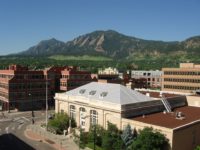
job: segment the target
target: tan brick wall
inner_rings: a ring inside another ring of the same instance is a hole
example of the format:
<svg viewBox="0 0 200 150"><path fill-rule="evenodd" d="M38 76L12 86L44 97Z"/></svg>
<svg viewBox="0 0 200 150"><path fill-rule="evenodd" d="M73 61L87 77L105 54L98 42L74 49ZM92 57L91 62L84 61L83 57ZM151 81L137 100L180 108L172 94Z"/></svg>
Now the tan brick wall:
<svg viewBox="0 0 200 150"><path fill-rule="evenodd" d="M200 107L200 96L186 96L187 102L189 106L191 106Z"/></svg>
<svg viewBox="0 0 200 150"><path fill-rule="evenodd" d="M187 127L174 131L173 138L173 150L194 150L194 148L198 145L200 145L200 123L197 123L197 124L189 126L190 127Z"/></svg>

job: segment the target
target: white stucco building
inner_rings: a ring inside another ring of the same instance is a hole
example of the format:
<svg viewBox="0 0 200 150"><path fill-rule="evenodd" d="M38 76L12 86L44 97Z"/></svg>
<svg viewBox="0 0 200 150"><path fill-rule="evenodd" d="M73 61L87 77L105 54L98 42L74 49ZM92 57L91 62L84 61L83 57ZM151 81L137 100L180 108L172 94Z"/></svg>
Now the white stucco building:
<svg viewBox="0 0 200 150"><path fill-rule="evenodd" d="M199 97L188 101L186 96L177 96L168 98L167 100L173 112L167 113L162 113L165 109L163 103L159 100L153 100L149 97L142 94L136 91L129 89L124 86L118 84L104 83L93 82L88 84L67 92L63 93L56 93L55 98L55 106L56 112L64 112L68 113L70 117L72 117L76 120L78 127L80 127L87 131L89 130L90 125L98 124L107 129L107 123L108 121L114 124L122 131L126 125L130 124L132 129L134 129L137 131L146 127L152 127L165 135L169 139L170 147L169 149L176 150L185 150L194 149L198 145L200 145L200 108L192 106L199 100ZM177 117L177 111L179 114L183 114L183 117ZM184 145L180 143L185 143Z"/></svg>
<svg viewBox="0 0 200 150"><path fill-rule="evenodd" d="M56 94L55 98L56 100L56 112L65 112L67 113L76 120L78 126L80 126L87 131L91 124L98 124L106 128L107 120L117 125L120 130L123 125L121 121L122 117L128 117L128 113L129 107L137 107L141 104L148 105L150 98L138 92L125 87L119 84L112 84L93 82L88 84L67 92L66 93ZM132 113L137 113L136 111Z"/></svg>

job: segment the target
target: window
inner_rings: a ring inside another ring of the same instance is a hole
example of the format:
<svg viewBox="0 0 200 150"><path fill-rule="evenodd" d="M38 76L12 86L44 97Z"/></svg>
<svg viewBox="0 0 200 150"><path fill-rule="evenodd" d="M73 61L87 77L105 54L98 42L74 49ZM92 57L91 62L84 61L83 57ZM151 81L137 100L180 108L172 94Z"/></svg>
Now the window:
<svg viewBox="0 0 200 150"><path fill-rule="evenodd" d="M91 91L90 90L89 95L95 95L96 91Z"/></svg>
<svg viewBox="0 0 200 150"><path fill-rule="evenodd" d="M106 92L102 92L100 95L101 98L106 97L108 93Z"/></svg>
<svg viewBox="0 0 200 150"><path fill-rule="evenodd" d="M80 94L84 94L86 90L85 89L81 89L79 92Z"/></svg>
<svg viewBox="0 0 200 150"><path fill-rule="evenodd" d="M86 112L85 108L81 107L80 108L80 112Z"/></svg>
<svg viewBox="0 0 200 150"><path fill-rule="evenodd" d="M76 113L75 106L74 105L70 105L70 117L75 119L76 117Z"/></svg>
<svg viewBox="0 0 200 150"><path fill-rule="evenodd" d="M98 124L98 112L95 110L91 110L90 113L90 121L91 125L95 125Z"/></svg>

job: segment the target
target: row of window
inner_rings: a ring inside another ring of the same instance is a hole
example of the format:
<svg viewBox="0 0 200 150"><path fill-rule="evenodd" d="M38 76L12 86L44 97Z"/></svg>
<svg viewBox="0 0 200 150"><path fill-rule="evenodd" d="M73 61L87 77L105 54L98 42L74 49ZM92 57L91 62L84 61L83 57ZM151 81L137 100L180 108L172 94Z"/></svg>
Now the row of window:
<svg viewBox="0 0 200 150"><path fill-rule="evenodd" d="M168 78L164 78L164 81L173 82L183 82L196 83L200 83L200 79L178 79Z"/></svg>
<svg viewBox="0 0 200 150"><path fill-rule="evenodd" d="M45 75L40 75L34 74L30 75L24 74L19 74L14 76L16 77L14 78L19 79L45 79L44 76Z"/></svg>
<svg viewBox="0 0 200 150"><path fill-rule="evenodd" d="M8 89L8 84L0 83L0 88Z"/></svg>
<svg viewBox="0 0 200 150"><path fill-rule="evenodd" d="M200 75L200 72L196 72L192 71L191 72L187 71L164 71L164 75Z"/></svg>
<svg viewBox="0 0 200 150"><path fill-rule="evenodd" d="M98 112L95 110L90 110L90 123L93 125L98 124ZM76 107L74 105L70 105L70 117L75 119L76 121ZM80 115L84 113L86 113L86 112L85 108L81 107L80 109L79 107L79 111Z"/></svg>
<svg viewBox="0 0 200 150"><path fill-rule="evenodd" d="M0 92L0 96L3 97L7 98L8 100L8 93Z"/></svg>
<svg viewBox="0 0 200 150"><path fill-rule="evenodd" d="M6 78L10 79L14 76L12 75L10 75L0 74L0 78Z"/></svg>
<svg viewBox="0 0 200 150"><path fill-rule="evenodd" d="M41 98L45 98L46 96L46 92L33 92L31 93L27 96L25 92L12 92L14 93L10 93L10 97L8 98L13 99L22 99L26 98L30 100L30 99ZM52 96L51 95L50 91L48 94L48 97Z"/></svg>
<svg viewBox="0 0 200 150"><path fill-rule="evenodd" d="M10 84L10 89L45 89L46 87L46 83L31 83L27 84ZM48 85L48 89L50 87L49 83Z"/></svg>
<svg viewBox="0 0 200 150"><path fill-rule="evenodd" d="M169 85L164 85L164 88L172 89L176 89L187 90L196 90L200 89L200 87L195 87L183 86Z"/></svg>

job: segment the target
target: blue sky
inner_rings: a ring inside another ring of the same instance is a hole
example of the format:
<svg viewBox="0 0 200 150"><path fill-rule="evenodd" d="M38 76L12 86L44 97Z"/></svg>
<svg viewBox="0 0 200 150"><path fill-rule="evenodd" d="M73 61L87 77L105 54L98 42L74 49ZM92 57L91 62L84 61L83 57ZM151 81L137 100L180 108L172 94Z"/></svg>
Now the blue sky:
<svg viewBox="0 0 200 150"><path fill-rule="evenodd" d="M112 29L124 34L145 39L171 41L176 40L180 41L192 36L200 35L200 0L0 0L0 55L19 52L20 51L25 50L43 40L49 39L54 37L59 40L66 41L71 40L77 36L97 30L105 30Z"/></svg>

